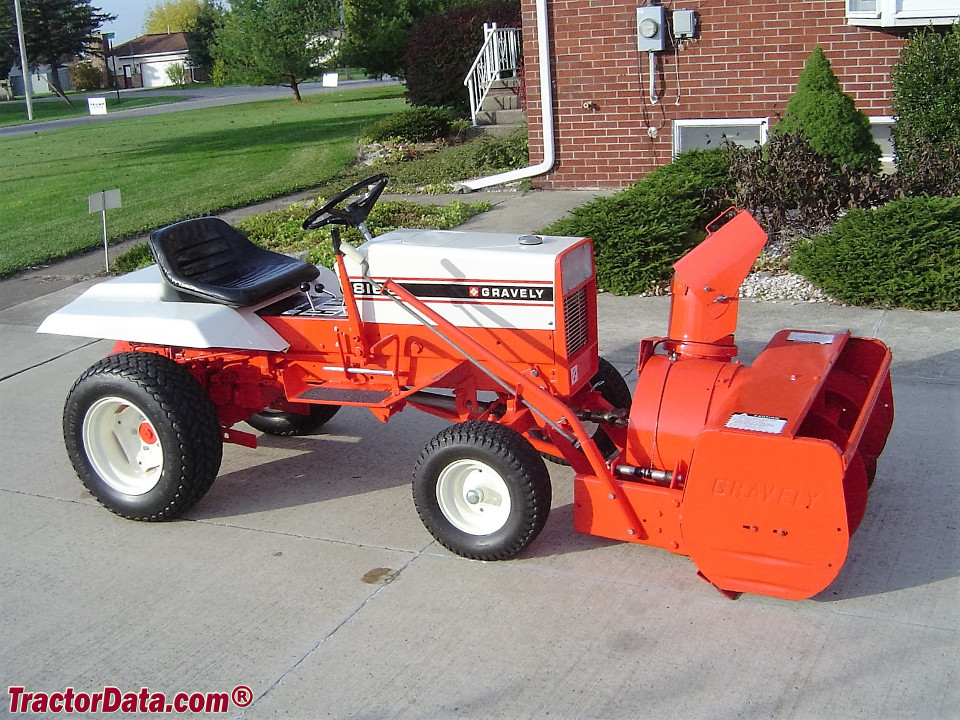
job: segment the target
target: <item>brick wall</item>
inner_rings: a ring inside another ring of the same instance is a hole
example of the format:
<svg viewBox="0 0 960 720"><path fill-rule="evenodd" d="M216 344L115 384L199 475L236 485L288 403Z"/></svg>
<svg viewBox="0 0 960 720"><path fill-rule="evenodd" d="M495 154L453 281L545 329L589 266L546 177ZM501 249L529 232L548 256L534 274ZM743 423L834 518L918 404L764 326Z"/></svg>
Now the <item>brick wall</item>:
<svg viewBox="0 0 960 720"><path fill-rule="evenodd" d="M673 119L769 118L772 126L783 112L807 57L816 45L822 46L845 92L853 96L859 109L873 116L891 114L890 69L903 43L903 35L846 25L844 0L793 1L775 0L697 0L664 3L668 14L673 9L695 9L700 23L697 39L682 49L659 53L658 104L650 103L648 85L648 57L636 51L636 9L640 0L549 0L557 162L552 172L533 181L535 186L546 188L614 188L629 185L657 166L671 160ZM537 163L543 153L536 32L535 0L522 0L527 99L532 161Z"/></svg>

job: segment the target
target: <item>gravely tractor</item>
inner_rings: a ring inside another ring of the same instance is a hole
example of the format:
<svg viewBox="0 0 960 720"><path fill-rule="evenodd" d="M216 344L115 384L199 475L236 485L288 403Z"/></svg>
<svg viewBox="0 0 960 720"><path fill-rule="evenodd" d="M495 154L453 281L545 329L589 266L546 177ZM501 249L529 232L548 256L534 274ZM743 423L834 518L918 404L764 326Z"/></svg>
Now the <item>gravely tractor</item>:
<svg viewBox="0 0 960 720"><path fill-rule="evenodd" d="M398 229L373 239L364 222L388 181L380 174L348 188L307 218L304 229L333 225L334 271L261 249L214 217L189 220L154 231L149 242L157 265L97 285L44 321L39 331L118 340L112 354L82 373L67 397L62 425L68 454L83 484L106 508L129 519L167 520L199 501L219 473L223 441L255 447L258 436L235 427L243 420L266 434L308 433L332 418L341 406L366 406L382 421L410 406L453 422L426 445L414 469L413 498L424 525L441 544L464 557L485 560L509 559L530 544L544 527L551 505L551 484L543 457L566 461L574 473L575 530L689 555L703 576L726 593L747 592L797 599L812 596L831 584L845 561L849 540L864 514L870 484L893 420L889 350L878 340L851 337L850 332L780 331L749 368L738 362L735 341L739 286L767 239L749 213L730 211L713 223L704 242L676 263L668 336L640 340L634 398L619 373L598 355L596 287L591 240L582 238ZM358 227L367 240L358 249L340 242L339 225Z"/></svg>

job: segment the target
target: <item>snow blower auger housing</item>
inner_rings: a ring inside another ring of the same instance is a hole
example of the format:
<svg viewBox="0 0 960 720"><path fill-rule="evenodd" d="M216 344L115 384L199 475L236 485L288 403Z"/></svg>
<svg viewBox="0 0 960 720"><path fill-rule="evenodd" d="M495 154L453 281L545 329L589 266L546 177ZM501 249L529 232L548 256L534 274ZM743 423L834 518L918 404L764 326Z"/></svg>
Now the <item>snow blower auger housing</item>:
<svg viewBox="0 0 960 720"><path fill-rule="evenodd" d="M612 365L598 356L596 286L591 242L582 238L398 229L373 239L364 223L388 181L376 174L336 195L303 223L306 230L332 225L336 262L332 271L259 249L223 221L205 217L162 228L150 237L156 265L97 285L45 320L38 331L117 340L113 353L83 373L68 395L62 420L67 452L84 485L107 509L134 520L166 520L187 509L209 489L219 470L223 441L256 447L257 436L235 426L244 420L261 432L283 435L309 433L330 420L342 405L367 407L383 422L409 405L454 423L426 445L414 469L413 498L422 522L440 543L464 557L488 560L511 558L534 541L547 520L553 491L543 457L567 462L574 472L575 526L578 531L659 547L691 557L703 576L722 590L805 599L830 585L845 561L848 541L864 514L868 490L893 419L889 350L880 342L839 333L780 331L749 368L736 361L737 292L767 237L748 214L730 211L711 228L707 240L677 263L668 335L641 340L635 395ZM358 249L340 242L339 225L358 227L367 240Z"/></svg>

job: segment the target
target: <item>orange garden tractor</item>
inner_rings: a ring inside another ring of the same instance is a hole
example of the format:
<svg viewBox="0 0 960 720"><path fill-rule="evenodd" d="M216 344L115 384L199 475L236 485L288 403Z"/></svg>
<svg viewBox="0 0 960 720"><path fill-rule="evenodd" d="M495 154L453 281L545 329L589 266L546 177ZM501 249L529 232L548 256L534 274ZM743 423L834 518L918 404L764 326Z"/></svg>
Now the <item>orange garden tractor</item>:
<svg viewBox="0 0 960 720"><path fill-rule="evenodd" d="M258 436L235 427L243 421L268 434L308 433L332 418L341 406L368 407L382 422L409 406L453 422L426 445L414 469L413 498L424 525L440 543L464 557L485 560L509 559L530 544L544 527L551 505L551 484L543 457L565 461L573 469L575 530L688 555L705 578L725 592L750 592L800 600L827 588L844 564L850 537L862 519L877 463L893 421L889 350L878 340L853 337L847 332L781 330L749 368L736 360L737 290L767 239L749 213L730 211L712 224L704 242L676 263L668 334L640 341L634 397L618 372L598 355L596 285L591 241L584 238L397 229L373 239L364 222L388 181L378 174L339 193L304 222L305 230L332 224L336 261L333 271L258 248L220 219L196 218L156 230L149 240L157 265L94 286L45 320L39 331L118 340L113 353L84 372L69 393L62 418L67 452L85 487L109 510L135 520L165 520L193 505L209 489L219 470L224 441L255 447ZM358 249L340 242L339 224L359 228L367 240Z"/></svg>

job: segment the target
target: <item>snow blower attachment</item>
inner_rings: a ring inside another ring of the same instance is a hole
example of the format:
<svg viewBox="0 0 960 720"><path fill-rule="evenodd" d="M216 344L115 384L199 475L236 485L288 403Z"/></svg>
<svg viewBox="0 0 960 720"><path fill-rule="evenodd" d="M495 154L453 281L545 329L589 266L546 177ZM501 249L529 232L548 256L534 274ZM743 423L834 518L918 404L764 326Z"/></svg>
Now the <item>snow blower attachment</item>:
<svg viewBox="0 0 960 720"><path fill-rule="evenodd" d="M638 368L639 377L626 431L626 448L614 464L619 493L588 472L576 475L575 522L578 531L661 547L690 556L704 577L723 591L756 593L795 599L810 597L825 588L837 575L846 557L848 541L863 517L869 487L893 420L889 350L879 341L830 332L780 331L749 368L738 363L733 335L737 320L739 287L767 239L750 214L740 212L677 263L668 337L642 340ZM625 528L622 510L610 507L618 501L628 504L640 525Z"/></svg>
<svg viewBox="0 0 960 720"><path fill-rule="evenodd" d="M64 412L64 444L82 482L103 505L126 518L154 521L174 517L202 498L217 477L224 442L256 447L259 436L236 427L241 422L274 435L308 434L333 418L341 406L365 407L383 422L410 406L453 423L425 445L413 473L413 499L423 523L438 542L467 558L508 560L533 542L547 521L553 488L542 456L565 460L574 470L575 526L578 531L659 547L691 557L705 578L722 590L804 599L827 587L844 563L849 539L863 516L870 484L893 419L889 350L878 341L837 333L789 330L778 333L749 368L735 360L739 287L767 238L748 213L729 212L711 226L706 240L677 263L668 336L641 341L635 395L612 365L598 355L597 290L591 243L587 238L397 229L373 239L364 222L388 182L382 173L358 182L315 210L304 223L305 231L332 225L336 266L320 268L257 248L226 224L206 217L155 231L150 240L159 264L95 286L43 322L40 332L116 339L114 353L85 371L69 393ZM358 248L339 243L339 224L359 229L367 240Z"/></svg>

